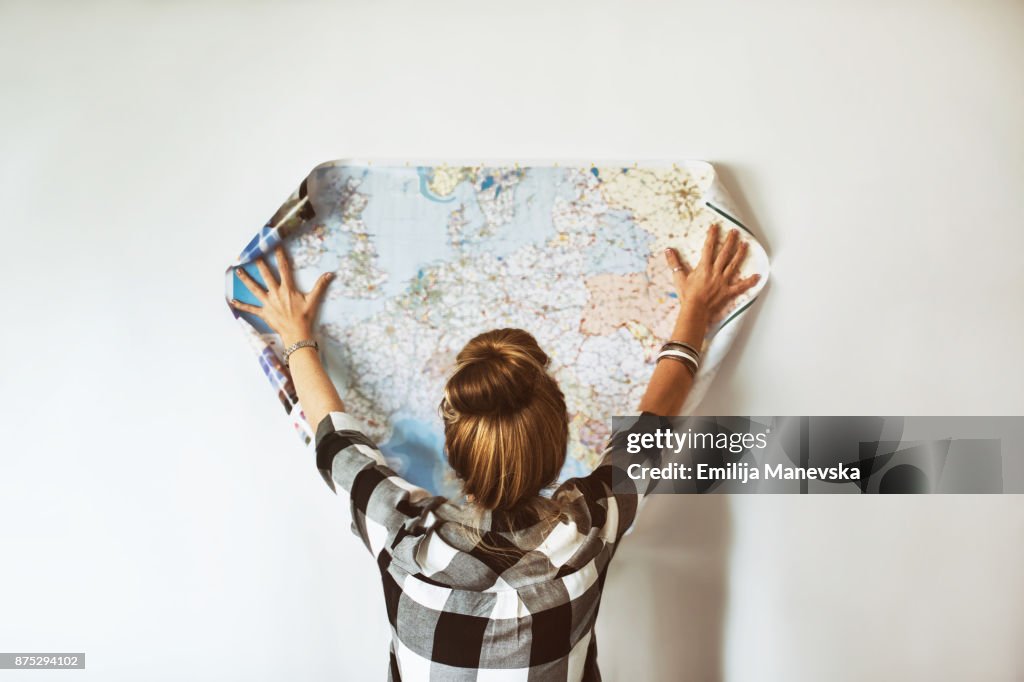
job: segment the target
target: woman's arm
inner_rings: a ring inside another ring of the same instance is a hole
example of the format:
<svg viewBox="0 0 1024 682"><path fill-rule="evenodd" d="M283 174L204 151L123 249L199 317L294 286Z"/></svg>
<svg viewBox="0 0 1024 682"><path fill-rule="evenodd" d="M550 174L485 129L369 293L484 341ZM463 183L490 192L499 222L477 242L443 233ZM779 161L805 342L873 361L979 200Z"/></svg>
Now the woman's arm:
<svg viewBox="0 0 1024 682"><path fill-rule="evenodd" d="M698 265L691 270L684 265L675 249L666 249L666 259L673 272L673 279L681 304L671 340L684 342L700 350L710 322L720 315L731 301L758 282L759 275L755 274L743 279L738 279L738 273L747 251L747 242L739 243L737 229L731 231L720 248L716 249L719 231L718 226L714 224L709 230ZM657 362L646 392L639 405L639 411L664 416L677 416L693 384L693 378L684 363L669 360Z"/></svg>
<svg viewBox="0 0 1024 682"><path fill-rule="evenodd" d="M585 501L593 524L606 527L602 536L618 540L632 528L649 489L657 482L653 479L633 480L626 471L631 461L643 461L652 456L649 449L633 456L628 452L627 441L630 435L650 433L661 427L659 417L677 416L693 384L693 378L684 363L666 359L657 363L638 410L646 413L617 432L613 432L598 465L589 476L568 481L563 485L573 487ZM738 280L737 274L746 254L746 243L740 243L735 229L728 235L717 252L719 228L712 225L707 235L699 263L691 270L684 265L675 249L666 249L666 260L673 273L673 281L681 303L671 340L683 342L700 350L709 324L724 312L729 302L758 281L757 275Z"/></svg>
<svg viewBox="0 0 1024 682"><path fill-rule="evenodd" d="M376 557L394 547L399 536L411 521L422 514L431 496L429 492L405 481L389 468L378 446L363 431L363 424L344 411L344 405L320 361L318 353L311 347L302 347L289 357L289 367L301 406L308 422L316 430L315 443L317 468L330 488L337 493L339 487L348 493L352 512L352 529ZM263 288L241 268L237 270L239 278L260 302L259 307L232 300L233 307L259 316L280 335L285 347L312 338L313 322L333 273L322 275L308 294L301 293L295 287L289 262L282 248L278 247L274 254L282 280L278 283L264 260L255 263L267 286Z"/></svg>
<svg viewBox="0 0 1024 682"><path fill-rule="evenodd" d="M274 253L281 279L279 284L262 258L255 263L267 287L263 288L240 267L235 271L243 283L262 305L256 306L231 300L232 307L258 316L279 334L285 347L302 340L312 339L313 322L328 285L333 278L333 273L326 273L319 278L310 292L304 295L295 286L290 265L282 247L278 246ZM311 347L302 347L289 357L289 367L299 400L308 423L315 429L329 412L344 411L344 405L333 383L326 372L315 349Z"/></svg>

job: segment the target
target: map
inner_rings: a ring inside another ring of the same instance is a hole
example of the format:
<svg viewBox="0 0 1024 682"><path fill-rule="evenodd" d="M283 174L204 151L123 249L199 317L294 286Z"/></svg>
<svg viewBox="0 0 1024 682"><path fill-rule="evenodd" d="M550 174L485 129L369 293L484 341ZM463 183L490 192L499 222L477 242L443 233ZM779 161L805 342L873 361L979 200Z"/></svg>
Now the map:
<svg viewBox="0 0 1024 682"><path fill-rule="evenodd" d="M570 441L562 479L590 472L610 433L611 416L634 413L652 372L657 351L670 334L678 304L663 250L674 246L688 265L696 264L708 227L737 228L750 248L740 276L761 272L761 280L712 326L703 346L704 362L682 413L690 413L705 393L745 314L767 280L768 262L763 248L743 224L711 165L703 162L578 165L458 164L410 165L339 161L317 165L226 272L228 298L257 303L233 273L240 266L260 281L254 262L282 242L293 263L296 283L306 291L323 271L336 272L321 311L318 332L321 356L350 413L362 420L394 469L413 483L444 495L459 489L444 459L443 425L437 409L457 352L476 334L493 328L518 327L531 332L551 359L550 370L565 394L570 420ZM256 317L232 309L300 435L309 444L315 427L306 423L281 355L280 339Z"/></svg>

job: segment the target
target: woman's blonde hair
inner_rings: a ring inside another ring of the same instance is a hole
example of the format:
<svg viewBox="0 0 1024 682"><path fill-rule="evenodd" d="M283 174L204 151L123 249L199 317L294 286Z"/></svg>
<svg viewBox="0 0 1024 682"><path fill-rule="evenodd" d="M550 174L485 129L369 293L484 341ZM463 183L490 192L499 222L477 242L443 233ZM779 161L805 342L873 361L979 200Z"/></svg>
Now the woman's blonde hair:
<svg viewBox="0 0 1024 682"><path fill-rule="evenodd" d="M445 444L449 463L463 483L465 492L480 508L529 515L539 519L548 505L538 497L542 490L554 483L564 463L568 439L568 416L564 396L557 383L547 372L549 360L532 335L520 329L498 329L481 334L470 340L457 356L455 369L447 382L440 410L445 426Z"/></svg>

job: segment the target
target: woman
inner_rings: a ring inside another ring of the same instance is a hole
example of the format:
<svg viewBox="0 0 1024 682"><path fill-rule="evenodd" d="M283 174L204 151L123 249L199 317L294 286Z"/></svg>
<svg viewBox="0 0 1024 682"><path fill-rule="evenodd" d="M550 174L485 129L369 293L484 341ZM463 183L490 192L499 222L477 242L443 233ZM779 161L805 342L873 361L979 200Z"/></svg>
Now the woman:
<svg viewBox="0 0 1024 682"><path fill-rule="evenodd" d="M275 253L281 278L279 284L263 261L256 263L268 288L264 289L240 268L237 273L262 306L231 302L236 308L260 316L292 351L288 361L301 406L310 424L318 424L316 439L317 465L329 475L329 481L350 493L354 529L378 561L391 629L390 680L600 680L594 628L607 567L620 539L634 522L641 492L611 492L612 466L608 454L589 476L566 481L548 498L540 494L555 481L566 456L568 418L563 394L546 369L549 360L529 333L515 329L494 330L474 337L458 355L441 403L448 461L463 484L467 504L459 504L409 484L387 467L376 445L363 432L359 421L344 412L344 405L310 343L315 315L332 274L322 276L307 295L296 290L288 261L280 246ZM681 304L668 350L659 361L638 408L642 413L677 415L689 391L709 322L719 316L734 298L757 282L757 276L737 278L747 248L734 229L718 247L718 227L710 228L698 266L686 269L674 248L665 251Z"/></svg>

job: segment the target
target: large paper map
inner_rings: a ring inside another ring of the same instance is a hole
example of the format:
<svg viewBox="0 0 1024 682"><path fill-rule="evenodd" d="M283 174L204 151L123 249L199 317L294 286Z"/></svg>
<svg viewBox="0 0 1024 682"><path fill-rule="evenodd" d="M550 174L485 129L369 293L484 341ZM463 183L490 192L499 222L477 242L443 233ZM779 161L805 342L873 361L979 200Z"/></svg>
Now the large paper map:
<svg viewBox="0 0 1024 682"><path fill-rule="evenodd" d="M322 308L318 332L323 360L351 413L362 420L395 469L411 481L439 493L453 493L454 484L444 460L442 423L437 411L443 387L458 350L477 333L500 327L520 327L532 333L551 358L551 370L565 393L570 419L570 446L563 478L589 472L609 433L612 415L634 413L654 366L655 354L670 332L678 304L662 251L675 246L688 264L696 263L708 226L737 227L751 248L740 275L761 272L761 280L713 327L705 341L703 365L683 411L688 414L703 396L749 307L767 280L767 255L742 223L710 164L699 162L592 166L410 165L338 161L317 166L227 270L227 297L256 303L232 272L239 265L259 280L253 260L269 253L282 241L292 260L297 284L306 291L324 270L337 272ZM233 310L296 428L308 444L316 427L305 422L286 368L280 363L281 341L258 318Z"/></svg>

